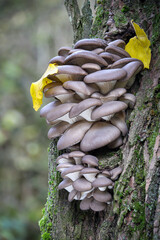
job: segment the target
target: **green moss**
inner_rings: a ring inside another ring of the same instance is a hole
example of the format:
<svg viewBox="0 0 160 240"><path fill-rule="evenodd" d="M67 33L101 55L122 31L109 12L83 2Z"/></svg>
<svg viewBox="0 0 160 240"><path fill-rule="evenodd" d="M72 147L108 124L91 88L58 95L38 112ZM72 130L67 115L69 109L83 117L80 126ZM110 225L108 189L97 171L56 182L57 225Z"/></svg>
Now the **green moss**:
<svg viewBox="0 0 160 240"><path fill-rule="evenodd" d="M131 9L126 5L124 5L121 10L121 12L126 13Z"/></svg>

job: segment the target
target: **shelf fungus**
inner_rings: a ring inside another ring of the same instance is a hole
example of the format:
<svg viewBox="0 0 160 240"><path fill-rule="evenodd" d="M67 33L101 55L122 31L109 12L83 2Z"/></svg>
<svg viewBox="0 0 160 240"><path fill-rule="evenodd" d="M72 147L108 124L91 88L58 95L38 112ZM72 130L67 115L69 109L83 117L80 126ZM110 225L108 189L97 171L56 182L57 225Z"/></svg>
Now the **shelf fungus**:
<svg viewBox="0 0 160 240"><path fill-rule="evenodd" d="M122 166L115 166L115 168L99 169L98 160L95 156L91 155L90 151L103 147L107 149L112 149L120 147L123 143L124 136L127 136L128 130L125 114L128 108L133 109L136 101L136 97L126 91L133 85L136 75L144 68L143 61L140 60L128 53L125 49L128 49L124 41L120 39L114 41L108 44L107 41L100 39L82 39L77 42L73 49L69 47L63 47L58 50L58 55L50 60L48 69L38 82L38 91L43 91L45 97L51 98L52 102L43 107L40 112L40 116L46 118L47 124L51 125L48 135L49 139L59 138L57 144L58 150L67 150L68 153L63 154L57 158L57 169L61 174L62 180L57 189L65 189L68 193L68 201L79 200L81 210L103 211L113 200L113 193L115 181L117 180L123 170ZM36 110L40 107L42 94L34 93L37 86L35 82L31 87L31 93L34 98L34 107Z"/></svg>

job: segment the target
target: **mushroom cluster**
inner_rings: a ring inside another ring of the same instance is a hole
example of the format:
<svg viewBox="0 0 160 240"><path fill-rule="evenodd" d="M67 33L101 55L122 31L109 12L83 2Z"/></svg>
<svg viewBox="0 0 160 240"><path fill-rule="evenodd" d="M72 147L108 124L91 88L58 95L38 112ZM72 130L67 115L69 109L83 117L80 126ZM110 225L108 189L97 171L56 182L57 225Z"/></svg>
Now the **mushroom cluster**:
<svg viewBox="0 0 160 240"><path fill-rule="evenodd" d="M134 82L136 74L143 69L143 64L140 60L133 58L124 50L126 43L122 40L116 40L108 44L105 40L99 39L82 39L75 44L74 48L64 47L60 48L57 56L51 59L49 63L56 64L59 72L46 76L53 81L43 89L45 97L54 99L53 101L42 108L39 115L46 118L47 124L52 126L48 133L48 138L53 139L59 137L57 145L58 150L70 149L71 153L60 156L57 160L58 165L57 170L61 172L63 180L59 188L71 189L68 198L71 202L73 199L82 200L80 205L81 209L87 209L91 208L95 211L100 211L105 208L106 202L110 202L112 198L108 190L100 190L104 187L97 185L104 180L105 188L113 188L115 178L111 175L114 170L100 172L98 169L98 164L86 167L85 158L90 151L106 146L111 149L119 147L123 144L123 137L127 135L128 129L125 120L125 109L134 107L136 99L134 95L126 92ZM74 179L67 176L74 175L67 171L73 171L78 178ZM84 156L74 156L76 150L79 154ZM85 189L81 188L81 184L85 184ZM95 171L92 175L90 171ZM88 175L92 180L88 180ZM98 200L98 194L101 200ZM108 199L103 202L102 199Z"/></svg>
<svg viewBox="0 0 160 240"><path fill-rule="evenodd" d="M58 165L57 169L61 174L63 181L59 184L58 189L64 189L69 192L68 199L69 203L74 200L81 200L80 207L81 210L87 210L91 209L94 211L101 211L105 209L107 205L111 203L112 199L111 188L113 190L114 182L122 171L122 169L120 166L115 168L111 170L105 169L102 171L98 170L98 160L95 156L87 154L83 152L79 151L71 151L73 152L63 154L56 159Z"/></svg>

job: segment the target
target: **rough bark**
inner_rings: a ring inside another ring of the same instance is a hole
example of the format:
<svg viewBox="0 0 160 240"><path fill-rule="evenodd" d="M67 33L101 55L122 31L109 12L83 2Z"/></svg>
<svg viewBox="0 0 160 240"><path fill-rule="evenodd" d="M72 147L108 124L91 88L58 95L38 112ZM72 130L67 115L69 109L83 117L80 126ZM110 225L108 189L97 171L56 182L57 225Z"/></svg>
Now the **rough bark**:
<svg viewBox="0 0 160 240"><path fill-rule="evenodd" d="M49 157L49 183L48 198L43 213L43 217L40 221L40 226L42 234L42 239L67 240L75 239L92 240L119 240L123 239L148 240L152 239L156 240L160 239L160 146L159 123L160 101L160 84L158 85L160 73L160 46L160 33L159 29L160 21L160 5L159 1L133 1L107 0L97 1L96 14L92 24L92 28L88 27L91 23L90 17L84 28L84 22L87 18L80 14L79 9L76 20L73 16L78 6L77 1L72 1L66 0L65 3L71 19L75 35L74 41L82 37L87 37L91 36L103 38L106 34L112 39L121 38L126 41L134 34L128 22L132 19L144 29L151 41L152 59L149 70L144 70L138 75L134 85L130 91L136 95L137 101L134 110L127 112L127 121L129 128L129 133L125 140L124 144L119 150L115 151L107 152L106 148L100 151L94 151L94 153L99 159L99 167L103 169L109 166L123 165L124 169L114 188L114 201L108 207L106 211L97 213L90 211L83 212L79 208L79 202L74 200L71 204L67 200L67 192L63 191L57 191L57 186L60 180L60 175L55 171L56 166L55 162L56 158L59 154L56 148L56 142L52 142L50 146ZM87 36L87 34L84 29L91 29ZM84 2L89 8L89 1ZM81 23L81 28L79 29L79 18ZM76 2L76 8L73 7Z"/></svg>

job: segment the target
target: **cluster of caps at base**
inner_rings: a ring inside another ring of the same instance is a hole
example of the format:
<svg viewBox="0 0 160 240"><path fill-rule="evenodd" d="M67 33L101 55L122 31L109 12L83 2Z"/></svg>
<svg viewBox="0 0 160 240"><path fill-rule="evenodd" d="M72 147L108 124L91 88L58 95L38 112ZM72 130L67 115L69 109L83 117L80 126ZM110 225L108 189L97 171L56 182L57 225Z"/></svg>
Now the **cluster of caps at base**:
<svg viewBox="0 0 160 240"><path fill-rule="evenodd" d="M107 205L111 203L112 197L111 188L113 190L114 182L122 171L122 167L117 167L111 170L106 170L108 169L102 171L98 170L98 159L94 156L90 155L86 155L86 154L80 151L75 151L63 154L56 159L58 165L57 169L61 174L63 181L59 184L58 189L63 189L67 190L69 194L68 197L68 201L70 202L74 200L80 200L80 210L87 210L91 209L94 211L101 211L105 209Z"/></svg>

